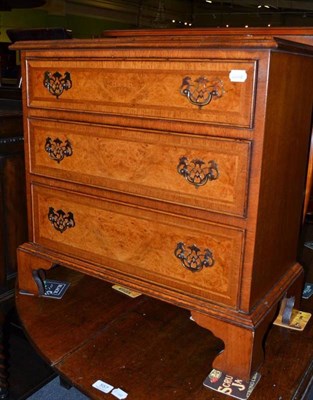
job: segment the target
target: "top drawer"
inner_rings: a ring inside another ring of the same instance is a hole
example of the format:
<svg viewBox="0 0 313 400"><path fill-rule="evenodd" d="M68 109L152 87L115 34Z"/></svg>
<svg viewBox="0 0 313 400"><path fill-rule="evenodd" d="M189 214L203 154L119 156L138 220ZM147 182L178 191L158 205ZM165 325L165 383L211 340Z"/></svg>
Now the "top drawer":
<svg viewBox="0 0 313 400"><path fill-rule="evenodd" d="M253 119L255 68L255 61L194 61L186 60L176 61L94 60L90 61L52 60L27 60L27 66L28 106L49 109L57 109L92 112L128 116L175 120L199 123L209 123L245 127L251 127Z"/></svg>

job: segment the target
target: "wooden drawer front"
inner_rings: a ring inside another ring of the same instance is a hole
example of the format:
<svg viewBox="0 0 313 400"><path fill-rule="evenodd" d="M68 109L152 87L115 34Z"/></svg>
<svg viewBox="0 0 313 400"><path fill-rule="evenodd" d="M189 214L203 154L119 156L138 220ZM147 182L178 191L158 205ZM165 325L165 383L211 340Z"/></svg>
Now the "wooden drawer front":
<svg viewBox="0 0 313 400"><path fill-rule="evenodd" d="M200 62L192 61L113 61L109 60L89 62L85 61L29 60L27 64L28 76L28 106L41 108L75 110L141 117L199 122L219 123L237 126L250 127L252 123L253 94L255 66L254 62L209 61L205 60ZM210 104L200 106L211 98Z"/></svg>
<svg viewBox="0 0 313 400"><path fill-rule="evenodd" d="M242 216L245 212L250 142L193 137L171 134L159 134L151 132L79 124L61 123L51 121L31 120L29 126L31 149L31 173L113 189L138 195L220 212Z"/></svg>
<svg viewBox="0 0 313 400"><path fill-rule="evenodd" d="M43 186L34 185L32 189L34 230L34 242L60 252L103 265L106 269L117 271L124 275L132 276L144 281L166 286L202 298L233 306L236 306L243 241L243 231L209 223L201 223L167 214L101 200L80 194L51 189ZM195 267L196 263L201 270L194 272L181 265L183 260L191 250L189 246L197 246L199 251L192 251L200 257L193 262L185 260L187 266ZM212 264L214 259L214 266L204 266L205 263Z"/></svg>

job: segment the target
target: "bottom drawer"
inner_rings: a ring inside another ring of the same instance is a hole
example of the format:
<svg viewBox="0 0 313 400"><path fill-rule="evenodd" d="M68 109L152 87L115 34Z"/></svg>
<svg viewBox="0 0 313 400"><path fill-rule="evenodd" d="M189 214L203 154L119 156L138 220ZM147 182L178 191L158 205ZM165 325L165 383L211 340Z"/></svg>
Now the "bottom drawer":
<svg viewBox="0 0 313 400"><path fill-rule="evenodd" d="M78 258L99 264L108 271L113 270L136 278L140 281L150 282L197 297L235 307L237 302L244 232L242 230L206 222L195 221L189 218L179 217L173 215L80 194L34 184L32 190L34 233L34 242L53 250Z"/></svg>

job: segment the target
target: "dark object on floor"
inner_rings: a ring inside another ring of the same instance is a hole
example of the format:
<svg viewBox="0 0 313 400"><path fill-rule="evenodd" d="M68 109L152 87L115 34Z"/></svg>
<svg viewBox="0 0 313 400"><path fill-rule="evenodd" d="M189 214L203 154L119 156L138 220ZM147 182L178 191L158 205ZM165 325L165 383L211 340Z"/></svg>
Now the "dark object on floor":
<svg viewBox="0 0 313 400"><path fill-rule="evenodd" d="M29 342L24 334L14 308L12 308L7 315L5 327L5 342L7 365L9 392L8 400L24 400L56 376L56 374L52 369L40 356Z"/></svg>
<svg viewBox="0 0 313 400"><path fill-rule="evenodd" d="M89 398L79 392L76 388L72 387L66 388L60 383L60 378L56 377L46 385L39 390L28 398L26 400L88 400Z"/></svg>

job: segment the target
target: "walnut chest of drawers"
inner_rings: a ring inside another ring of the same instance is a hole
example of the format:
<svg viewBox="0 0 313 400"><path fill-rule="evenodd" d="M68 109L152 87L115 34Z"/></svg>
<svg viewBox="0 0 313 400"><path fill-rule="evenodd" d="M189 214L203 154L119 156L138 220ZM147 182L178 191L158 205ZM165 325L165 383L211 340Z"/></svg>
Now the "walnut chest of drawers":
<svg viewBox="0 0 313 400"><path fill-rule="evenodd" d="M310 131L313 89L311 48L291 41L256 35L229 37L206 35L204 29L201 34L190 31L163 34L158 31L112 33L103 39L31 42L17 43L13 48L21 50L22 60L28 205L29 241L18 249L20 289L39 296L43 291L42 272L58 264L107 280L188 309L196 323L212 332L224 341L226 349L213 360L215 368L246 379L259 367L263 359L262 340L276 313L278 304L286 294L300 296L303 269L297 261L297 247L302 211Z"/></svg>

